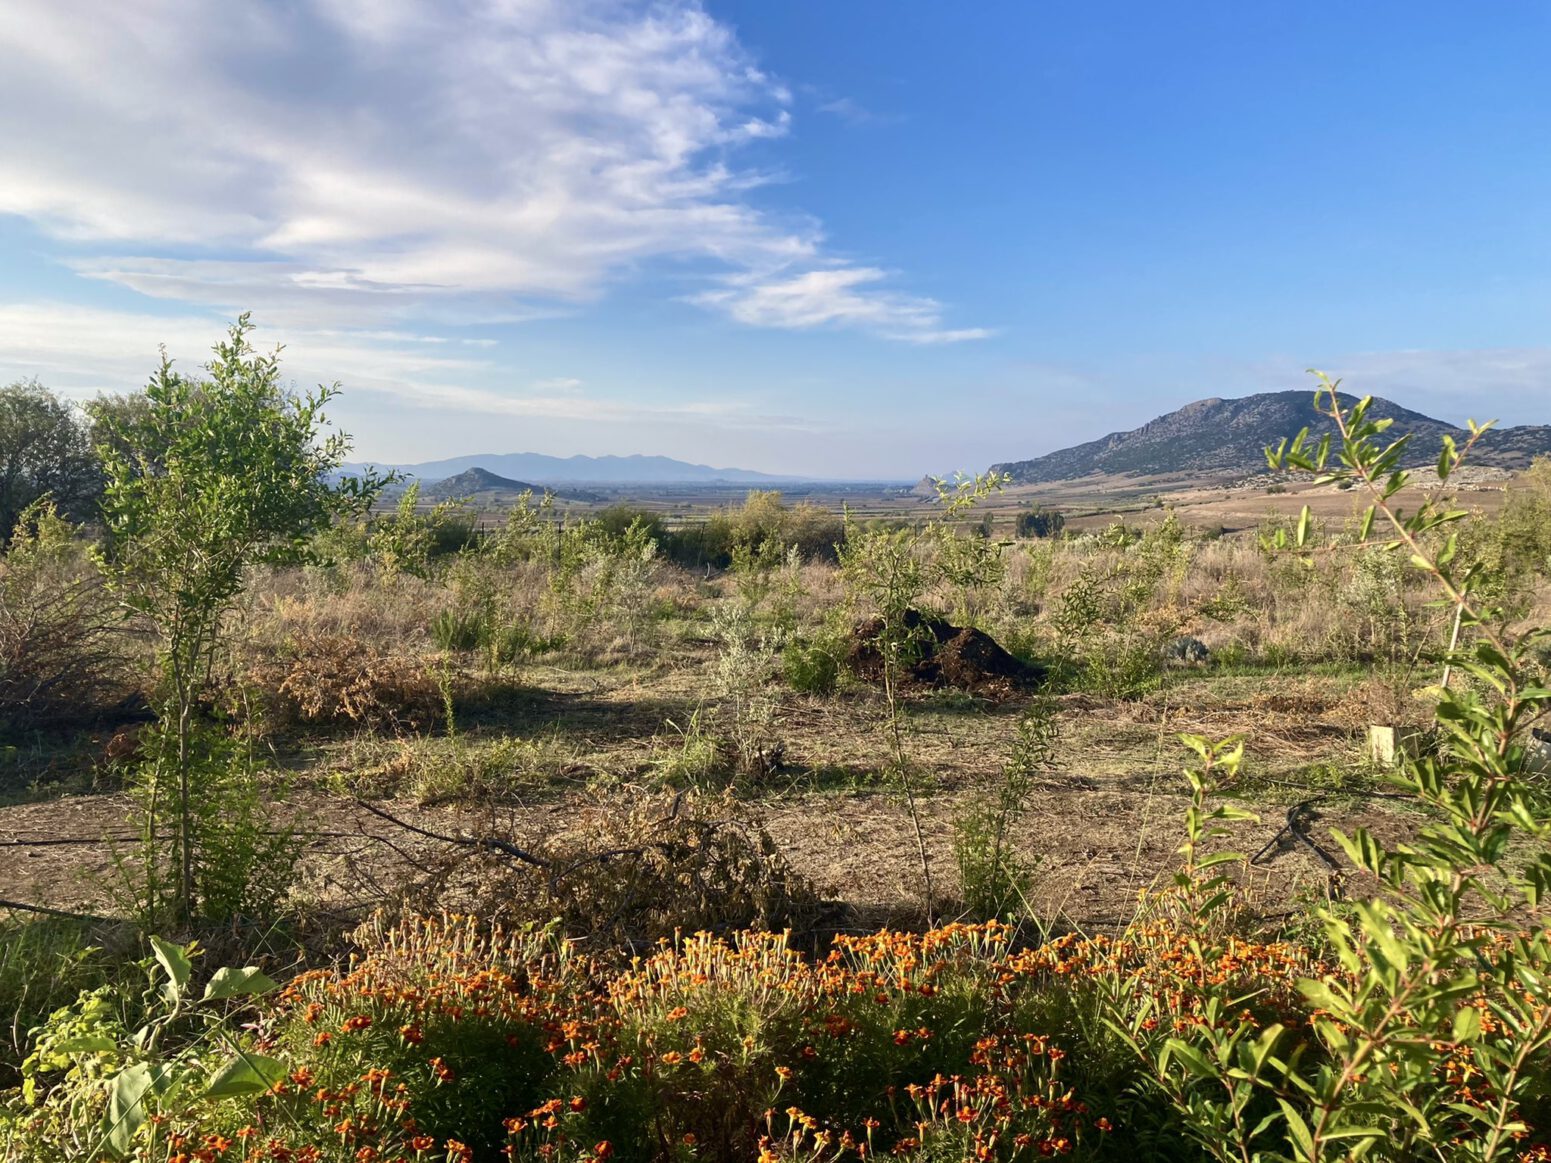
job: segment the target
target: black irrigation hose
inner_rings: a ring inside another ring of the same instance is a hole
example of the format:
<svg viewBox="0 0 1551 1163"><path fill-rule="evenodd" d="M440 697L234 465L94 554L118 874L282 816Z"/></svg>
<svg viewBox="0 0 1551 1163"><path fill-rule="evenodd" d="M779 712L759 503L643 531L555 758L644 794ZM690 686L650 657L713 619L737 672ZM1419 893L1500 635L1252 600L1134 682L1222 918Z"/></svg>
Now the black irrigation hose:
<svg viewBox="0 0 1551 1163"><path fill-rule="evenodd" d="M0 899L0 909L29 912L50 916L109 924L119 923L114 919L94 914L70 911L4 899Z"/></svg>
<svg viewBox="0 0 1551 1163"><path fill-rule="evenodd" d="M1320 796L1312 799L1301 801L1288 809L1284 826L1248 861L1252 865L1260 864L1267 855L1280 846L1285 837L1299 842L1315 854L1333 873L1341 874L1343 869L1340 863L1307 834L1308 821L1315 805L1326 800L1329 796Z"/></svg>
<svg viewBox="0 0 1551 1163"><path fill-rule="evenodd" d="M84 846L108 843L128 843L143 840L142 835L128 835L34 839L16 839L0 841L0 848L78 846ZM356 838L362 834L355 832L324 830L304 830L264 829L264 835L287 835L307 839L338 838Z"/></svg>

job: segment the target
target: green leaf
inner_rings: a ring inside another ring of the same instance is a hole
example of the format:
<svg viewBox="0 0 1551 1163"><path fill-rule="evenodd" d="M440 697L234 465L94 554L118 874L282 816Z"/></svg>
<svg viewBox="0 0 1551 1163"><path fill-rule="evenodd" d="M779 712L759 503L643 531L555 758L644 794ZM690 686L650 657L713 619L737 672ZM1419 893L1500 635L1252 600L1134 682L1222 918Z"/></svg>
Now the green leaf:
<svg viewBox="0 0 1551 1163"><path fill-rule="evenodd" d="M1473 1042L1478 1039L1482 1031L1482 1022L1480 1012L1473 1007L1466 1006L1457 1011L1453 1023L1453 1039L1456 1043L1463 1044Z"/></svg>
<svg viewBox="0 0 1551 1163"><path fill-rule="evenodd" d="M1207 757L1210 746L1206 738L1201 736L1188 734L1180 734L1179 739L1182 744L1203 758Z"/></svg>
<svg viewBox="0 0 1551 1163"><path fill-rule="evenodd" d="M204 992L204 1000L208 1000L265 994L278 988L278 984L256 967L249 966L240 969L224 967L213 975Z"/></svg>
<svg viewBox="0 0 1551 1163"><path fill-rule="evenodd" d="M101 1035L79 1035L54 1044L49 1048L55 1052L66 1054L103 1052L112 1051L117 1048L117 1043L111 1038Z"/></svg>
<svg viewBox="0 0 1551 1163"><path fill-rule="evenodd" d="M1298 982L1298 989L1313 1006L1337 1014L1345 1013L1347 1009L1347 1001L1333 990L1332 983L1327 980L1303 979Z"/></svg>
<svg viewBox="0 0 1551 1163"><path fill-rule="evenodd" d="M1191 1074L1204 1079L1210 1079L1217 1076L1217 1069L1198 1049L1178 1039L1171 1038L1166 1043L1166 1054L1180 1061Z"/></svg>
<svg viewBox="0 0 1551 1163"><path fill-rule="evenodd" d="M205 1093L206 1097L217 1099L264 1093L288 1075L286 1064L274 1058L254 1053L235 1056L209 1078Z"/></svg>
<svg viewBox="0 0 1551 1163"><path fill-rule="evenodd" d="M125 1158L130 1152L135 1134L147 1119L147 1099L166 1090L170 1081L167 1066L154 1067L147 1063L137 1063L123 1069L109 1084L108 1106L102 1119L103 1144L109 1153L117 1158Z"/></svg>
<svg viewBox="0 0 1551 1163"><path fill-rule="evenodd" d="M1313 1137L1305 1121L1293 1105L1285 1099L1278 1098L1278 1102L1288 1129L1289 1136L1298 1149L1299 1153L1298 1158L1311 1159L1314 1155Z"/></svg>
<svg viewBox="0 0 1551 1163"><path fill-rule="evenodd" d="M156 957L168 979L163 989L171 1003L176 1004L184 992L192 972L192 963L184 947L152 935L149 939Z"/></svg>
<svg viewBox="0 0 1551 1163"><path fill-rule="evenodd" d="M1308 505L1304 505L1300 513L1296 533L1296 546L1302 548L1307 545L1309 536L1311 517L1311 510Z"/></svg>
<svg viewBox="0 0 1551 1163"><path fill-rule="evenodd" d="M1197 869L1202 871L1215 866L1231 863L1243 863L1248 859L1243 853L1225 851L1212 854L1197 860Z"/></svg>

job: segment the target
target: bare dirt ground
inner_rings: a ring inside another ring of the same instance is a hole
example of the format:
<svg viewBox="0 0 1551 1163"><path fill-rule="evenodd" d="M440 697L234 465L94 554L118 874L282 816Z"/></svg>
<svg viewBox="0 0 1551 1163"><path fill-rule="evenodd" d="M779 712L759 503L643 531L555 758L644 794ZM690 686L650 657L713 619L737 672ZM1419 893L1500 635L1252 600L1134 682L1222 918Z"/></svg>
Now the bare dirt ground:
<svg viewBox="0 0 1551 1163"><path fill-rule="evenodd" d="M1138 895L1173 867L1185 802L1178 732L1249 737L1241 797L1263 822L1236 826L1232 844L1252 854L1274 839L1293 803L1314 801L1307 834L1344 865L1328 827L1365 825L1392 839L1416 825L1403 804L1367 796L1374 783L1328 784L1307 774L1353 763L1361 724L1341 680L1189 675L1144 700L1120 703L1069 695L1062 703L1059 765L1041 780L1014 840L1039 869L1028 907L1048 923L1087 930L1120 926L1134 914ZM542 774L515 775L496 798L409 797L403 789L376 792L368 802L419 828L442 835L477 835L493 828L520 845L552 840L584 827L588 811L640 792L649 761L677 745L667 722L687 722L696 683L691 673L671 668L655 675L545 673L546 687L526 690L525 703L469 729L463 745L477 752L482 740L515 735L564 744ZM921 908L921 874L905 799L877 778L883 747L881 708L869 691L829 699L785 697L772 728L785 744L785 765L757 787L742 789L740 810L761 820L792 865L859 918L908 919ZM134 851L127 796L110 791L0 807L0 898L56 908L115 913L114 888ZM288 807L308 832L302 891L317 909L346 911L386 892L442 842L404 831L329 786L327 777L373 756L411 754L416 741L352 740L322 746L299 764L310 773ZM942 897L956 893L951 820L961 806L986 793L1007 754L1019 707L924 695L912 706L910 746L924 793L920 801L929 859ZM1311 847L1287 837L1246 873L1251 898L1267 916L1285 915L1330 886L1331 870Z"/></svg>

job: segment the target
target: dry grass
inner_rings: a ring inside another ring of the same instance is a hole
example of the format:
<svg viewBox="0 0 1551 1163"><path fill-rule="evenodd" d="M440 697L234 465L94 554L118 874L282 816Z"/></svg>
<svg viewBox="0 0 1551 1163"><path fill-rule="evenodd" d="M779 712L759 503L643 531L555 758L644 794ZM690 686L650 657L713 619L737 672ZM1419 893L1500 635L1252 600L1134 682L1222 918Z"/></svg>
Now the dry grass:
<svg viewBox="0 0 1551 1163"><path fill-rule="evenodd" d="M823 562L776 566L762 579L681 569L655 560L629 572L595 559L559 582L549 562L457 558L428 578L384 578L367 566L275 571L260 577L235 624L228 704L251 714L316 817L351 830L363 821L352 796L384 797L442 826L471 827L498 810L508 831L538 844L582 843L578 830L630 829L634 803L687 784L728 787L765 812L765 825L794 869L861 914L908 918L921 899L907 809L887 776L886 707L880 691L852 679L831 695L800 694L781 682L780 645L842 635L866 611L849 605L838 570ZM975 622L1011 649L1054 666L1061 684L1059 767L1042 785L1018 846L1041 868L1031 909L1082 927L1126 916L1135 892L1169 866L1178 835L1180 732L1246 738L1245 793L1269 823L1245 830L1248 847L1261 845L1291 800L1342 792L1331 815L1410 826L1384 802L1349 798L1375 784L1360 755L1368 723L1422 724L1429 708L1413 693L1437 678L1430 656L1448 630L1408 576L1350 548L1331 548L1315 570L1264 553L1253 536L1205 539L1185 531L1126 545L1097 536L1011 545L995 585L931 593L927 603ZM913 691L904 702L906 742L923 797L929 856L951 895L950 819L965 798L983 795L1009 753L1022 698L996 706L964 692ZM334 844L308 853L310 893L337 906L371 895L367 882L390 883L426 852L356 854L347 877ZM439 649L430 626L445 610L469 611L519 631L523 648L504 658ZM1283 909L1321 869L1292 853L1256 873L1268 910ZM49 900L50 866L34 862L0 878L0 895ZM1159 645L1180 634L1198 637L1212 652L1207 666L1170 668L1161 662ZM723 627L735 608L770 648L732 657ZM1544 622L1551 611L1551 585L1541 578L1524 590L1525 618ZM772 761L752 774L731 760L753 730ZM73 801L58 827L115 829ZM22 829L24 809L4 809L0 827ZM80 891L60 866L57 901ZM687 778L684 758L693 742L704 765ZM442 697L454 699L450 731Z"/></svg>

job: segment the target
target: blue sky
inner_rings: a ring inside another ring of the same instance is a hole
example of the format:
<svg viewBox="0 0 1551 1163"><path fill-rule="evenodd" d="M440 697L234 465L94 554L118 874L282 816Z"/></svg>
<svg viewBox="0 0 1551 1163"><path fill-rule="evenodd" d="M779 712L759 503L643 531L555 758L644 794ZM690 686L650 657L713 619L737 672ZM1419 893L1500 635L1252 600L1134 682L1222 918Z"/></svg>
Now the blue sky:
<svg viewBox="0 0 1551 1163"><path fill-rule="evenodd" d="M289 0L233 6L190 0L9 0L0 44L0 382L29 375L80 397L142 383L162 342L184 363L199 363L227 317L249 308L300 384L335 379L346 389L333 413L366 458L413 461L472 452L659 453L702 462L828 476L916 476L1033 455L1141 422L1196 398L1304 386L1309 365L1348 376L1348 384L1445 417L1551 423L1551 69L1551 8L1542 3L929 3L922 0L662 0Z"/></svg>

